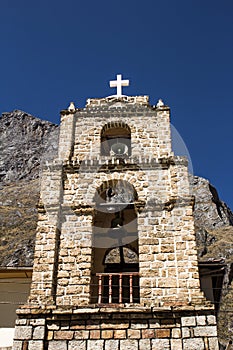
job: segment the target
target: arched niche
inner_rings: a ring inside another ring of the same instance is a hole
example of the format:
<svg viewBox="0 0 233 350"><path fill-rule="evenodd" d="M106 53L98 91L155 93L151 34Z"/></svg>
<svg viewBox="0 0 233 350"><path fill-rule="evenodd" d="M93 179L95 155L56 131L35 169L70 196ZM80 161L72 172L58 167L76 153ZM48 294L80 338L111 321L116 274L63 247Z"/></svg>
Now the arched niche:
<svg viewBox="0 0 233 350"><path fill-rule="evenodd" d="M131 155L131 131L128 125L123 122L109 122L102 127L101 134L101 156L111 156L119 158L123 158L127 157Z"/></svg>
<svg viewBox="0 0 233 350"><path fill-rule="evenodd" d="M138 239L137 216L134 204L138 197L135 189L128 181L114 179L103 183L96 191L94 198L96 207L93 219L93 225L92 229L93 235L92 260L92 301L96 303L96 298L98 291L98 278L102 273L104 283L108 285L109 282L107 274L113 274L113 281L117 286L118 276L122 275L124 280L129 282L130 278L127 273L137 274L139 270L138 257ZM132 282L138 286L138 277L134 275ZM124 296L129 292L124 291ZM115 261L113 261L115 255ZM105 295L107 290L106 288Z"/></svg>
<svg viewBox="0 0 233 350"><path fill-rule="evenodd" d="M105 206L108 209L110 203L113 204L121 204L126 206L127 205L134 204L134 202L138 200L138 196L134 186L127 181L126 180L112 179L113 180L106 181L101 184L97 190L94 197L94 201L96 205L96 207L98 207L102 206L103 211Z"/></svg>

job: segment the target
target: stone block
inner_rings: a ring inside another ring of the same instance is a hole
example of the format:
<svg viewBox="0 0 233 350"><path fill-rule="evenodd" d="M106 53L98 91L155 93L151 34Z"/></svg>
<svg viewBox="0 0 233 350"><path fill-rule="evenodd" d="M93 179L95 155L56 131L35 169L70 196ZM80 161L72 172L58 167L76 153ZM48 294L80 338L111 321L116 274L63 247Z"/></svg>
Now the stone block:
<svg viewBox="0 0 233 350"><path fill-rule="evenodd" d="M152 328L160 328L160 324L158 320L152 319L153 320L149 320L149 327Z"/></svg>
<svg viewBox="0 0 233 350"><path fill-rule="evenodd" d="M28 348L28 350L44 350L44 342L41 340L31 340L33 341L29 341Z"/></svg>
<svg viewBox="0 0 233 350"><path fill-rule="evenodd" d="M156 328L155 333L156 338L170 338L170 329L157 329Z"/></svg>
<svg viewBox="0 0 233 350"><path fill-rule="evenodd" d="M126 322L118 323L120 322L116 320L116 321L105 322L101 323L101 329L125 329L129 328L129 321L124 321Z"/></svg>
<svg viewBox="0 0 233 350"><path fill-rule="evenodd" d="M41 326L45 325L45 319L33 319L31 320L30 321L30 325L35 326Z"/></svg>
<svg viewBox="0 0 233 350"><path fill-rule="evenodd" d="M182 345L182 340L180 339L171 339L171 350L183 350Z"/></svg>
<svg viewBox="0 0 233 350"><path fill-rule="evenodd" d="M39 341L39 339L43 340L45 336L45 327L43 326L38 326L34 328L33 333L33 339L38 339Z"/></svg>
<svg viewBox="0 0 233 350"><path fill-rule="evenodd" d="M215 338L210 338L208 339L209 345L209 350L219 350L219 345L217 337L216 338L214 337Z"/></svg>
<svg viewBox="0 0 233 350"><path fill-rule="evenodd" d="M182 327L189 326L195 326L196 324L196 318L193 316L189 317L182 317L181 319L181 323Z"/></svg>
<svg viewBox="0 0 233 350"><path fill-rule="evenodd" d="M48 350L67 350L67 343L64 339L63 341L50 341L48 346Z"/></svg>
<svg viewBox="0 0 233 350"><path fill-rule="evenodd" d="M151 340L149 339L140 339L139 342L139 350L150 350L151 348Z"/></svg>
<svg viewBox="0 0 233 350"><path fill-rule="evenodd" d="M200 327L195 327L194 330L194 335L197 337L206 337L217 336L217 330L216 326L202 326L204 327L198 326Z"/></svg>
<svg viewBox="0 0 233 350"><path fill-rule="evenodd" d="M104 350L112 350L119 349L119 340L106 340L105 342L105 346Z"/></svg>
<svg viewBox="0 0 233 350"><path fill-rule="evenodd" d="M197 319L197 325L206 325L206 317L204 316L197 316L196 321Z"/></svg>
<svg viewBox="0 0 233 350"><path fill-rule="evenodd" d="M104 339L109 339L113 338L113 330L103 330L101 333L101 338Z"/></svg>
<svg viewBox="0 0 233 350"><path fill-rule="evenodd" d="M84 329L85 327L85 321L81 321L75 322L77 321L71 321L71 324L70 329L74 330L79 329Z"/></svg>
<svg viewBox="0 0 233 350"><path fill-rule="evenodd" d="M54 332L52 331L48 331L47 334L47 340L52 340L53 338Z"/></svg>
<svg viewBox="0 0 233 350"><path fill-rule="evenodd" d="M127 334L127 338L132 339L140 339L141 337L141 332L140 330L132 329L128 329ZM143 337L146 338L148 337Z"/></svg>
<svg viewBox="0 0 233 350"><path fill-rule="evenodd" d="M152 344L151 350L170 350L170 343L168 339L153 339L151 340ZM146 348L145 350L147 350Z"/></svg>
<svg viewBox="0 0 233 350"><path fill-rule="evenodd" d="M74 334L74 338L77 339L81 339L79 340L84 339L88 339L89 337L89 331L87 330L78 330L80 331L75 331Z"/></svg>
<svg viewBox="0 0 233 350"><path fill-rule="evenodd" d="M160 330L156 330L156 331L152 329L143 329L142 332L142 338L150 338L150 339L155 337L155 331L157 336L157 331L158 331Z"/></svg>
<svg viewBox="0 0 233 350"><path fill-rule="evenodd" d="M136 340L129 339L125 340L120 340L120 350L138 350L138 341Z"/></svg>
<svg viewBox="0 0 233 350"><path fill-rule="evenodd" d="M210 325L215 325L216 323L216 317L213 315L208 315L207 318L207 324Z"/></svg>
<svg viewBox="0 0 233 350"><path fill-rule="evenodd" d="M73 339L74 333L74 331L63 330L63 331L61 330L59 331L55 331L54 334L54 339L57 340L61 340L59 339L64 340L62 339L66 340L70 340Z"/></svg>
<svg viewBox="0 0 233 350"><path fill-rule="evenodd" d="M173 328L172 331L172 338L181 338L181 329L179 328Z"/></svg>
<svg viewBox="0 0 233 350"><path fill-rule="evenodd" d="M15 333L14 338L17 340L21 340L19 339L25 340L32 339L32 326L16 326L15 329Z"/></svg>
<svg viewBox="0 0 233 350"><path fill-rule="evenodd" d="M86 323L86 329L99 329L100 327L99 323L97 322L99 321L92 320L88 320Z"/></svg>
<svg viewBox="0 0 233 350"><path fill-rule="evenodd" d="M22 343L24 342L15 340L13 343L13 349L16 350L22 350Z"/></svg>
<svg viewBox="0 0 233 350"><path fill-rule="evenodd" d="M144 321L140 321L139 323L133 322L131 324L131 328L134 329L143 329L148 328L148 324L146 320Z"/></svg>
<svg viewBox="0 0 233 350"><path fill-rule="evenodd" d="M18 325L26 325L27 324L27 320L25 319L16 319L16 320L15 324Z"/></svg>
<svg viewBox="0 0 233 350"><path fill-rule="evenodd" d="M183 342L183 350L205 350L205 347L204 342L202 338L193 338L189 339L184 339Z"/></svg>
<svg viewBox="0 0 233 350"><path fill-rule="evenodd" d="M104 340L88 340L87 343L87 350L103 350L104 348Z"/></svg>
<svg viewBox="0 0 233 350"><path fill-rule="evenodd" d="M82 340L72 340L68 342L68 350L86 350L86 341Z"/></svg>
<svg viewBox="0 0 233 350"><path fill-rule="evenodd" d="M100 330L91 330L90 333L90 339L100 339Z"/></svg>
<svg viewBox="0 0 233 350"><path fill-rule="evenodd" d="M126 338L126 330L114 330L114 339L122 339Z"/></svg>

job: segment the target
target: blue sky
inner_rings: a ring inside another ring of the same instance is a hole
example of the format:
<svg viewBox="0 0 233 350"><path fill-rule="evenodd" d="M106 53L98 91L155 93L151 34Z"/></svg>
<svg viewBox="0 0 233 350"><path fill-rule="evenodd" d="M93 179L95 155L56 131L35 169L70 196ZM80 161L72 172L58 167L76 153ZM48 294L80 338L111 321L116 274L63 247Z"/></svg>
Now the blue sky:
<svg viewBox="0 0 233 350"><path fill-rule="evenodd" d="M77 107L84 107L86 98L107 96L115 93L108 85L108 81L115 78L116 73L122 73L124 77L130 79L131 85L123 90L126 95L149 95L151 104L155 104L160 97L171 107L171 121L185 142L190 153L194 174L207 178L217 189L221 198L233 209L233 163L232 159L233 143L233 0L162 0L131 0L106 1L46 0L8 0L0 3L0 79L1 83L0 96L0 113L16 109L20 109L40 118L59 123L59 111L67 107L70 101L74 101Z"/></svg>

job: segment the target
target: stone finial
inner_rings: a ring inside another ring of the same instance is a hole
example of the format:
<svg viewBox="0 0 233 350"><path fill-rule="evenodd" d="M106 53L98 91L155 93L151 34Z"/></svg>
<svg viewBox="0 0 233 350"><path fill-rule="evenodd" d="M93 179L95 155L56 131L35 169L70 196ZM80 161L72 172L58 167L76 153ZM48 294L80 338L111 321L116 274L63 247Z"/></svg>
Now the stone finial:
<svg viewBox="0 0 233 350"><path fill-rule="evenodd" d="M73 112L74 112L76 108L75 107L74 102L70 102L70 104L68 108L68 111Z"/></svg>
<svg viewBox="0 0 233 350"><path fill-rule="evenodd" d="M164 105L164 103L162 99L159 99L156 105L156 107L163 107Z"/></svg>

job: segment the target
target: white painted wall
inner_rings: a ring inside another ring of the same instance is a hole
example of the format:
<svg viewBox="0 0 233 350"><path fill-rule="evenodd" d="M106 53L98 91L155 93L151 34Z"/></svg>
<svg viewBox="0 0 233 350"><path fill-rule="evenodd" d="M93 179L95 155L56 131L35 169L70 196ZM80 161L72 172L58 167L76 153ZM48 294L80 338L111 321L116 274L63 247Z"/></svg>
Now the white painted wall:
<svg viewBox="0 0 233 350"><path fill-rule="evenodd" d="M16 317L16 310L27 301L30 289L31 278L0 278L0 349L3 347L9 347L13 345L14 329Z"/></svg>

